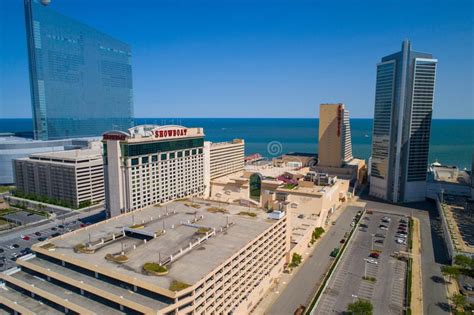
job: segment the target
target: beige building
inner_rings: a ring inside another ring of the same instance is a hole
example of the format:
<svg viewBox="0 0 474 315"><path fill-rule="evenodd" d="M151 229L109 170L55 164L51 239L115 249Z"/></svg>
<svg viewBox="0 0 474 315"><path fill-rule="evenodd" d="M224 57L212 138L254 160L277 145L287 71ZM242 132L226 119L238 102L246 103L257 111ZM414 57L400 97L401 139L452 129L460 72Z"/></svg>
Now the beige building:
<svg viewBox="0 0 474 315"><path fill-rule="evenodd" d="M187 128L183 126L171 125L166 126L148 125L140 125L125 131L111 131L104 134L103 138L106 163L107 208L111 217L127 212L153 205L191 196L200 196L204 194L205 188L204 149L204 132L202 128Z"/></svg>
<svg viewBox="0 0 474 315"><path fill-rule="evenodd" d="M100 149L85 149L33 154L28 157L14 160L14 173L17 190L21 193L28 194L33 194L39 196L62 201L74 207L78 207L82 204L87 203L100 203L104 201L104 180L103 159Z"/></svg>
<svg viewBox="0 0 474 315"><path fill-rule="evenodd" d="M289 222L285 214L270 219L268 214L260 209L251 210L237 205L223 205L207 201L195 200L191 203L182 201L170 203L161 207L150 207L121 215L32 246L33 253L18 259L19 267L0 274L3 283L0 302L12 310L24 314L55 314L59 313L86 314L249 314L283 270L290 249ZM145 264L151 262L162 266L154 272L146 271Z"/></svg>
<svg viewBox="0 0 474 315"><path fill-rule="evenodd" d="M210 143L209 151L210 165L210 178L211 180L215 178L239 171L243 170L244 166L245 144L243 139L235 139L228 142Z"/></svg>
<svg viewBox="0 0 474 315"><path fill-rule="evenodd" d="M340 104L320 104L319 127L319 135L318 150L319 166L340 167L345 163L349 162L353 158L352 153L351 137L349 117L349 112L345 109L344 104L338 103Z"/></svg>

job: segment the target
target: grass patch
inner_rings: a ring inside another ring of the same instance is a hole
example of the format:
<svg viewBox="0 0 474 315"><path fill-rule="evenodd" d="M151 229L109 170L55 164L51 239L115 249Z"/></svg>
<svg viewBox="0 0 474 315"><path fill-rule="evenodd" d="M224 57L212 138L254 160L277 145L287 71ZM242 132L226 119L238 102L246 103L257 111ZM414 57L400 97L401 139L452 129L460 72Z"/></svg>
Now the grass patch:
<svg viewBox="0 0 474 315"><path fill-rule="evenodd" d="M12 186L0 186L0 193L5 193L10 191L14 189L14 187Z"/></svg>
<svg viewBox="0 0 474 315"><path fill-rule="evenodd" d="M174 291L179 291L187 288L191 286L190 285L186 283L175 280L170 284L169 289L169 290Z"/></svg>
<svg viewBox="0 0 474 315"><path fill-rule="evenodd" d="M217 207L210 207L206 209L208 210L206 211L213 213L221 213L225 214L229 212L225 208Z"/></svg>
<svg viewBox="0 0 474 315"><path fill-rule="evenodd" d="M47 243L42 245L41 244L40 248L48 250L51 250L55 248L56 247L55 244L51 243Z"/></svg>
<svg viewBox="0 0 474 315"><path fill-rule="evenodd" d="M201 206L199 204L195 203L185 203L185 206L190 207L197 209L201 208Z"/></svg>
<svg viewBox="0 0 474 315"><path fill-rule="evenodd" d="M293 189L298 185L294 184L286 184L281 188L291 190Z"/></svg>
<svg viewBox="0 0 474 315"><path fill-rule="evenodd" d="M211 228L208 228L203 227L199 228L196 232L198 234L203 234L203 235L211 231Z"/></svg>
<svg viewBox="0 0 474 315"><path fill-rule="evenodd" d="M18 210L11 208L7 208L3 209L0 209L0 216L3 216L8 214L13 213L17 211L18 211Z"/></svg>
<svg viewBox="0 0 474 315"><path fill-rule="evenodd" d="M238 213L240 215L244 215L252 217L256 217L258 215L255 213L246 211L242 211Z"/></svg>
<svg viewBox="0 0 474 315"><path fill-rule="evenodd" d="M375 277L363 276L362 279L367 281L375 283L376 282L376 278Z"/></svg>
<svg viewBox="0 0 474 315"><path fill-rule="evenodd" d="M126 262L128 261L128 257L125 255L117 255L107 254L105 257L106 260L121 264Z"/></svg>
<svg viewBox="0 0 474 315"><path fill-rule="evenodd" d="M159 265L161 264L149 262L143 265L143 269L147 272L151 273L155 275L164 275L168 273L168 269L164 266Z"/></svg>
<svg viewBox="0 0 474 315"><path fill-rule="evenodd" d="M81 243L76 245L75 245L73 249L75 253L83 253L90 254L95 252L94 250L86 246L85 244Z"/></svg>

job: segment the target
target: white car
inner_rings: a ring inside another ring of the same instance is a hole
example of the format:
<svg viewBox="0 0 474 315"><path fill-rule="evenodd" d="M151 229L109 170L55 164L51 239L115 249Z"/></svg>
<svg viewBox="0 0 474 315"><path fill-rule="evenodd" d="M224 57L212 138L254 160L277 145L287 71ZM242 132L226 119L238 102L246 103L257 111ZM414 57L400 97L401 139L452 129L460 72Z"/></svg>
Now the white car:
<svg viewBox="0 0 474 315"><path fill-rule="evenodd" d="M367 263L376 264L378 264L378 261L372 258L367 258L365 259L364 259Z"/></svg>
<svg viewBox="0 0 474 315"><path fill-rule="evenodd" d="M386 216L381 219L384 220L385 220L390 222L391 220L391 218L390 217L386 217Z"/></svg>
<svg viewBox="0 0 474 315"><path fill-rule="evenodd" d="M397 234L395 235L397 238L401 238L406 239L407 237L407 235L403 234Z"/></svg>
<svg viewBox="0 0 474 315"><path fill-rule="evenodd" d="M388 228L384 226L379 228L382 230L387 231L388 231Z"/></svg>
<svg viewBox="0 0 474 315"><path fill-rule="evenodd" d="M406 240L398 238L397 240L396 238L396 242L399 244L407 245L406 244Z"/></svg>

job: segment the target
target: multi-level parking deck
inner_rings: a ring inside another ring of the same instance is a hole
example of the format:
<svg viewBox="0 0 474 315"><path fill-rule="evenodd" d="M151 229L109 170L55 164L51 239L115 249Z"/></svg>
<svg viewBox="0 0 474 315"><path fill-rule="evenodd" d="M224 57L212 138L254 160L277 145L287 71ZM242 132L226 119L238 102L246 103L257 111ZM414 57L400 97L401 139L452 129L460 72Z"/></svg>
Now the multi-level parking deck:
<svg viewBox="0 0 474 315"><path fill-rule="evenodd" d="M245 309L251 308L264 292L270 282L282 269L289 247L289 236L286 216L279 220L269 220L265 211L258 209L250 209L235 205L222 205L205 201L181 201L158 207L152 207L119 216L38 244L33 247L34 254L18 259L19 271L1 274L4 290L20 299L30 296L34 304L36 298L47 302L51 307L72 313L107 314L123 313L132 314L165 314L222 311L228 312L237 310L245 305ZM144 270L144 263L155 263L166 269L158 275Z"/></svg>

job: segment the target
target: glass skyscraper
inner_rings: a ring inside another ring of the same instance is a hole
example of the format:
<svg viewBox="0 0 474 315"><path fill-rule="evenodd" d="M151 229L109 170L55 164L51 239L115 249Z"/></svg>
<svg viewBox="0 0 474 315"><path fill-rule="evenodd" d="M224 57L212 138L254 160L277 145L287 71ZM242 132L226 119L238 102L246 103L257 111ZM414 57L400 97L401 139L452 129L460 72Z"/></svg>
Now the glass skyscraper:
<svg viewBox="0 0 474 315"><path fill-rule="evenodd" d="M412 51L409 40L404 40L401 51L382 58L381 62L377 66L377 74L373 131L371 173L370 180L370 194L377 197L394 202L407 202L424 200L425 196L431 122L435 84L437 60L433 58L431 54Z"/></svg>
<svg viewBox="0 0 474 315"><path fill-rule="evenodd" d="M36 139L46 140L76 137L98 136L109 130L126 130L132 126L133 108L133 96L130 46L90 27L54 11L48 6L49 0L24 0L25 10L29 65L34 134Z"/></svg>

